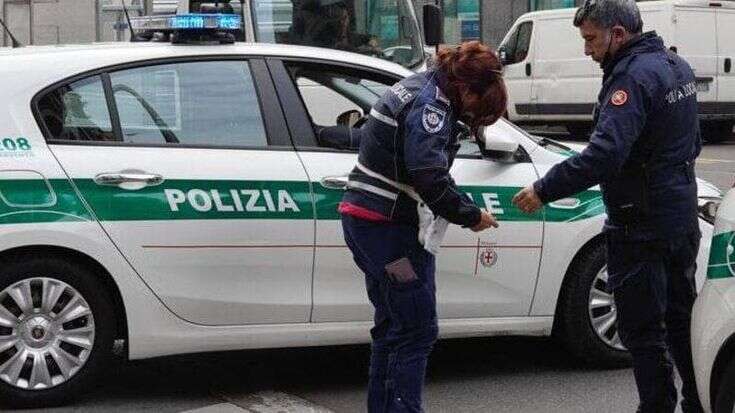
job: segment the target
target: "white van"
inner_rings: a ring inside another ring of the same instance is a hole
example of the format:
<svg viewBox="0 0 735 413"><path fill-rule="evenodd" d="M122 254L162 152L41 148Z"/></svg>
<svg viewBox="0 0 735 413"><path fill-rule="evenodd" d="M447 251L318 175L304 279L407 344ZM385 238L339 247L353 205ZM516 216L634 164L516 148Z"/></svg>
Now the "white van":
<svg viewBox="0 0 735 413"><path fill-rule="evenodd" d="M500 48L506 67L505 77L510 93L509 118L515 123L565 125L574 135L587 137L591 123L593 109L601 84L602 71L597 63L584 54L583 40L572 22L576 8L527 13L519 18L505 37ZM663 38L666 46L680 54L693 66L697 79L703 136L711 142L722 141L731 136L735 120L735 70L732 63L735 58L735 1L671 0L639 3L644 23L644 31L656 30Z"/></svg>

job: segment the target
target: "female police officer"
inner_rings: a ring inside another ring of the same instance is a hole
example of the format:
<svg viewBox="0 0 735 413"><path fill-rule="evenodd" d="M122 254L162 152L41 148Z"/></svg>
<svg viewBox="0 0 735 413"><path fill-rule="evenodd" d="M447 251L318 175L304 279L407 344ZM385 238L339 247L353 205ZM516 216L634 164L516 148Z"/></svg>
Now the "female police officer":
<svg viewBox="0 0 735 413"><path fill-rule="evenodd" d="M427 360L438 333L434 280L435 258L419 242L419 215L416 205L425 204L435 215L478 232L498 225L494 217L476 206L469 197L459 191L449 173L458 147L457 137L462 128L460 120L476 132L480 126L493 124L506 110L507 94L501 75L502 68L497 56L491 49L477 42L469 42L456 48L440 50L433 68L395 84L373 107L368 120L361 130L358 164L350 175L348 189L340 206L345 238L357 264L366 275L367 294L375 309L368 395L369 412L420 412L422 390Z"/></svg>

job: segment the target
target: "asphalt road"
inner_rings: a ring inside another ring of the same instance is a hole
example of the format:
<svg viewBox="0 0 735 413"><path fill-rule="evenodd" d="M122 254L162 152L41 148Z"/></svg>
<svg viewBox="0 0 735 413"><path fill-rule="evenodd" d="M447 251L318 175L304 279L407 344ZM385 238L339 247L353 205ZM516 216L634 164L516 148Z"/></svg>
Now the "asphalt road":
<svg viewBox="0 0 735 413"><path fill-rule="evenodd" d="M732 187L735 182L735 140L721 144L704 146L702 153L697 161L697 176L714 184L723 191L727 190Z"/></svg>
<svg viewBox="0 0 735 413"><path fill-rule="evenodd" d="M367 346L341 347L267 350L179 356L121 363L110 370L97 389L90 389L86 397L66 408L47 409L43 412L130 412L153 411L160 413L190 411L198 413L277 412L363 412L369 350ZM455 340L440 342L431 357L425 393L425 405L428 412L633 412L638 401L631 370L596 370L580 365L549 339L503 337L496 338ZM735 179L735 141L726 144L705 146L697 166L698 176L726 191Z"/></svg>
<svg viewBox="0 0 735 413"><path fill-rule="evenodd" d="M70 407L44 410L48 412L122 412L155 411L160 413L196 410L209 413L250 412L363 412L369 351L367 346L339 347L250 351L171 357L126 363L112 370L101 387ZM630 370L594 370L579 365L549 339L503 337L499 338L452 340L439 343L431 357L425 393L426 412L625 412L634 410L636 394Z"/></svg>

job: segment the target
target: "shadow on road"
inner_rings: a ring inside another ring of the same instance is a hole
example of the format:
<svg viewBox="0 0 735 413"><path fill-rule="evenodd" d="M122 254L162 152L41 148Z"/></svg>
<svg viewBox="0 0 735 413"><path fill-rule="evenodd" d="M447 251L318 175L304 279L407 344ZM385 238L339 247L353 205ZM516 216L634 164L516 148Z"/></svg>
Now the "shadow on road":
<svg viewBox="0 0 735 413"><path fill-rule="evenodd" d="M75 410L100 403L122 406L131 403L141 410L174 401L181 405L210 398L214 404L220 394L244 394L267 390L300 393L316 390L323 392L362 389L366 386L369 357L369 345L241 351L177 356L121 363L100 383L101 388L74 404ZM504 337L498 338L462 339L442 341L437 344L429 363L428 381L436 384L458 382L492 376L504 376L531 373L564 374L568 372L585 372L594 368L580 364L554 342L546 338Z"/></svg>

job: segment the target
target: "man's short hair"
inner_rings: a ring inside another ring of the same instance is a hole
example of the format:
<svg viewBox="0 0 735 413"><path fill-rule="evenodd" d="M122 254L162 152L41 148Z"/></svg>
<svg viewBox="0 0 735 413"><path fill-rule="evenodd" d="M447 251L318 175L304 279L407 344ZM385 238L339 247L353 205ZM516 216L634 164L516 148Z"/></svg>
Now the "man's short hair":
<svg viewBox="0 0 735 413"><path fill-rule="evenodd" d="M624 27L629 33L638 34L642 32L643 23L638 5L634 0L585 0L584 5L577 10L574 20L574 25L579 28L585 21L589 21L604 29L609 29L617 25Z"/></svg>

